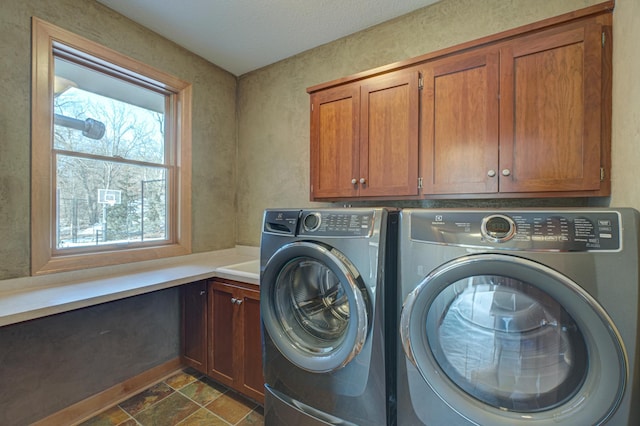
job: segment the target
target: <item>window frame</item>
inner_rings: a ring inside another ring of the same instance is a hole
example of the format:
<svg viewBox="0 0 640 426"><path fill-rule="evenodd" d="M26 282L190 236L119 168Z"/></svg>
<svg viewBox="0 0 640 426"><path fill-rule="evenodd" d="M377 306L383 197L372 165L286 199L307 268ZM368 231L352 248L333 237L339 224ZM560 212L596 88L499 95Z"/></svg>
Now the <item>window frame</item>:
<svg viewBox="0 0 640 426"><path fill-rule="evenodd" d="M192 84L89 40L33 16L32 21L32 46L31 195L31 274L35 275L113 265L183 255L191 253L191 112ZM119 78L127 76L172 93L170 97L174 107L166 112L166 137L171 138L168 163L175 172L169 192L168 241L158 245L128 246L119 247L113 246L97 246L96 250L68 251L55 249L55 224L56 212L55 199L56 171L54 167L53 146L53 115L54 50L72 52L77 55L86 55L101 62L98 70L104 67L115 71Z"/></svg>

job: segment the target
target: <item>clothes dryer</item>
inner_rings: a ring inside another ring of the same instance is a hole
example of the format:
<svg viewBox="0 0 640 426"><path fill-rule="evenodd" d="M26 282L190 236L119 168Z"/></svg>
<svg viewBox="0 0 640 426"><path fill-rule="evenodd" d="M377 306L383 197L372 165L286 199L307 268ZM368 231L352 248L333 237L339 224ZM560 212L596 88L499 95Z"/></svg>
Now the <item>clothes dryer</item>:
<svg viewBox="0 0 640 426"><path fill-rule="evenodd" d="M398 211L380 208L350 208L346 209L285 210L266 210L264 216L261 249L261 310L263 333L265 392L265 424L275 426L323 425L330 424L353 425L384 425L395 422L389 404L393 399L395 362L387 363L388 356L395 356L395 334L389 339L388 333L395 333L395 287L390 287L389 279L396 281L396 264ZM386 296L391 297L392 305L385 307Z"/></svg>
<svg viewBox="0 0 640 426"><path fill-rule="evenodd" d="M492 210L444 210L414 209L401 212L399 253L400 333L398 348L398 425L488 425L495 426L640 425L638 354L639 279L638 260L638 212L632 209Z"/></svg>

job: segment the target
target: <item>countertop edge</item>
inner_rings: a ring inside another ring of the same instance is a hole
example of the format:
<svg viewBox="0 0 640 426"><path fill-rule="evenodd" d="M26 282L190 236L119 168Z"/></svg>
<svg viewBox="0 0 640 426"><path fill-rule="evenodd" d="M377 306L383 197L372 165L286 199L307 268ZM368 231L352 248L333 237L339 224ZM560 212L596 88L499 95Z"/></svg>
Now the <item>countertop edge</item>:
<svg viewBox="0 0 640 426"><path fill-rule="evenodd" d="M245 271L234 272L230 265L259 260L259 247L238 246L234 248L194 254L156 261L142 262L112 267L33 277L25 277L7 280L0 280L0 326L4 326L129 297L177 286L204 279L219 277L259 285L259 273L252 273Z"/></svg>

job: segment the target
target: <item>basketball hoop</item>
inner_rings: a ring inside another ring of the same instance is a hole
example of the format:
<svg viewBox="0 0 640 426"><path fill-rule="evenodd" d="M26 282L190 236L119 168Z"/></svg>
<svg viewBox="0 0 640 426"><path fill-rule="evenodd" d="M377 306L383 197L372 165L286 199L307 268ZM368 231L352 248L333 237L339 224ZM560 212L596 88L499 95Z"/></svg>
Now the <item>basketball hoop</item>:
<svg viewBox="0 0 640 426"><path fill-rule="evenodd" d="M112 206L116 204L121 204L121 192L123 192L119 190L103 189L98 189L98 203L107 205Z"/></svg>

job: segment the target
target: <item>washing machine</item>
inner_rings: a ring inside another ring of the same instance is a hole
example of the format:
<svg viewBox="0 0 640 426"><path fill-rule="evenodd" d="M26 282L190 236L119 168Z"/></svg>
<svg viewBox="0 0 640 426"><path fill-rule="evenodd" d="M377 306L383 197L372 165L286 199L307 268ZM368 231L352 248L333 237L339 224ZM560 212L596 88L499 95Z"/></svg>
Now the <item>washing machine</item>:
<svg viewBox="0 0 640 426"><path fill-rule="evenodd" d="M395 362L386 362L391 357L395 357L395 289L396 269L398 211L384 208L341 208L305 210L267 210L264 214L261 248L261 308L265 389L265 422L266 426L345 425L384 425L395 422L392 404L395 390ZM394 302L388 306L384 305L387 297Z"/></svg>
<svg viewBox="0 0 640 426"><path fill-rule="evenodd" d="M489 425L494 426L601 425L640 425L640 401L638 363L638 314L639 292L638 252L638 212L632 209L580 209L552 210L466 210L412 209L401 212L399 245L399 318L397 411L399 425Z"/></svg>

